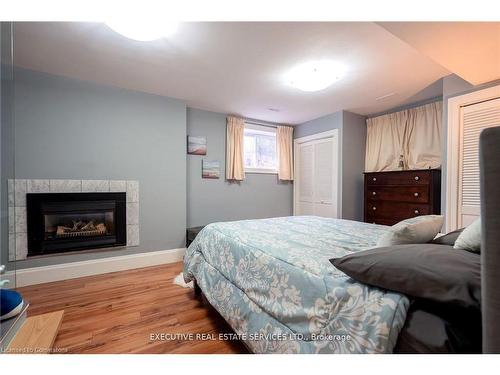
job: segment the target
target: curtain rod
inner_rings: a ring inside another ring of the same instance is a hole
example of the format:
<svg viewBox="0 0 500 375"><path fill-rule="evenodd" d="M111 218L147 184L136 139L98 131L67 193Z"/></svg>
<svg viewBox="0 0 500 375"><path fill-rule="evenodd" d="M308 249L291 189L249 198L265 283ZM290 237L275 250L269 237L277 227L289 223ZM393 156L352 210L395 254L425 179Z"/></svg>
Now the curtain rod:
<svg viewBox="0 0 500 375"><path fill-rule="evenodd" d="M246 120L245 118L244 122L250 124L261 126L273 128L277 128L278 125L272 125L268 123L259 122L251 120Z"/></svg>

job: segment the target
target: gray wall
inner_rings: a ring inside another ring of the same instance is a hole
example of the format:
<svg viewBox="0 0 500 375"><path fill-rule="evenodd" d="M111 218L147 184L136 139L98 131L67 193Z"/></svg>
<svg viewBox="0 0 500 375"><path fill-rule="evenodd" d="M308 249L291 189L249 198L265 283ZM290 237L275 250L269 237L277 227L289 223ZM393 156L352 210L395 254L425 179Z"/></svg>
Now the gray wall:
<svg viewBox="0 0 500 375"><path fill-rule="evenodd" d="M138 180L140 184L140 246L85 254L47 257L18 262L18 268L22 268L95 258L184 247L186 215L186 108L184 103L169 98L95 84L26 70L18 69L15 73L15 178L90 179L121 179Z"/></svg>
<svg viewBox="0 0 500 375"><path fill-rule="evenodd" d="M1 39L0 54L1 65L0 72L1 77L0 96L0 117L1 121L0 136L1 141L0 152L1 173L0 200L1 211L0 224L0 231L1 263L6 265L10 271L14 268L15 264L8 264L8 208L7 185L7 180L14 177L14 128L12 108L13 108L13 83L11 45L12 45L11 36L10 23L4 22L0 24L0 41Z"/></svg>
<svg viewBox="0 0 500 375"><path fill-rule="evenodd" d="M295 126L294 131L294 138L299 138L335 129L342 129L342 111L340 111L315 119L314 119L299 125Z"/></svg>
<svg viewBox="0 0 500 375"><path fill-rule="evenodd" d="M363 219L363 178L365 154L366 134L366 117L346 111L339 111L332 114L295 126L294 138L299 138L335 129L339 129L339 160L340 170L339 191L341 191L341 206L342 218L359 221Z"/></svg>
<svg viewBox="0 0 500 375"><path fill-rule="evenodd" d="M343 111L342 146L343 153L342 162L342 192L343 198L342 213L342 217L346 219L357 220L363 220L364 188L364 178L366 137L367 130L365 117L348 111Z"/></svg>
<svg viewBox="0 0 500 375"><path fill-rule="evenodd" d="M230 183L225 180L225 151L226 129L226 115L197 109L187 108L187 134L195 136L205 136L207 140L207 156L187 155L187 227L205 225L211 222L284 216L292 215L293 189L293 184L285 182L279 182L275 174L247 174L245 180L239 183ZM201 179L202 159L220 161L221 169L221 179Z"/></svg>
<svg viewBox="0 0 500 375"><path fill-rule="evenodd" d="M227 183L224 177L226 115L188 108L181 101L22 69L15 69L15 170L9 178L20 178L131 179L140 181L140 246L96 252L36 258L17 262L17 269L143 252L184 247L186 226L196 226L218 221L284 216L292 215L293 184L278 181L276 175L249 174L242 183ZM186 155L186 134L207 136L208 153L206 157ZM201 158L221 161L221 180L201 179ZM2 152L9 145L14 156L14 139L2 137ZM7 263L7 253L2 253L2 260ZM8 241L4 242L2 249L7 249ZM8 159L13 164L13 156Z"/></svg>

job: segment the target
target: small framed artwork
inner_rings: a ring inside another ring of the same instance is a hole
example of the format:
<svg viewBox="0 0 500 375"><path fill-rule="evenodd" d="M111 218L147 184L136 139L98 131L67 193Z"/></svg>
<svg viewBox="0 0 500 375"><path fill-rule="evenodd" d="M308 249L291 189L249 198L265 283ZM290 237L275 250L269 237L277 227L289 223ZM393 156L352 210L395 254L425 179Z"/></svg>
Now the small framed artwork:
<svg viewBox="0 0 500 375"><path fill-rule="evenodd" d="M219 179L220 177L220 162L218 161L212 161L202 160L202 178L209 179Z"/></svg>
<svg viewBox="0 0 500 375"><path fill-rule="evenodd" d="M206 137L190 136L188 136L188 148L187 153L191 155L206 155L207 149L207 144Z"/></svg>

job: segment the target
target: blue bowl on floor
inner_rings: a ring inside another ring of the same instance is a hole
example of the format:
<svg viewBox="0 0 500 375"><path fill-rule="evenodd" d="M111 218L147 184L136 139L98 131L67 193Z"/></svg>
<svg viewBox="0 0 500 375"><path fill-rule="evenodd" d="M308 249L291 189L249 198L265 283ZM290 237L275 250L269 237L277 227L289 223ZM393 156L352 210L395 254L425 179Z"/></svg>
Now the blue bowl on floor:
<svg viewBox="0 0 500 375"><path fill-rule="evenodd" d="M11 290L4 289L0 289L0 320L5 320L13 317L19 314L22 310L24 303L22 296L18 292Z"/></svg>

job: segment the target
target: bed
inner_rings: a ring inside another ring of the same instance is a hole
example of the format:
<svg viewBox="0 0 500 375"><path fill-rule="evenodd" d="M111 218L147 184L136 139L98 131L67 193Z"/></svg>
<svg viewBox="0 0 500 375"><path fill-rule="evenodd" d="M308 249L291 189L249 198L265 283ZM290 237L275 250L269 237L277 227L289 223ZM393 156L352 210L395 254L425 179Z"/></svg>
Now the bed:
<svg viewBox="0 0 500 375"><path fill-rule="evenodd" d="M211 304L223 317L253 353L391 353L396 346L401 330L408 328L405 344L411 346L416 342L434 345L435 341L425 342L429 337L417 338L423 332L437 326L433 336L441 340L440 332L441 322L419 306L413 309L407 297L401 294L380 289L356 282L330 265L329 259L374 247L379 237L390 229L386 226L317 217L288 217L212 224L204 228L188 249L184 261L184 277L186 281L194 280ZM482 353L500 353L500 248L500 196L497 191L500 180L500 154L497 146L500 142L500 127L483 130L480 139L481 224L481 297Z"/></svg>
<svg viewBox="0 0 500 375"><path fill-rule="evenodd" d="M202 230L188 249L184 261L184 277L186 281L195 280L212 306L218 311L253 353L391 353L405 320L410 301L403 295L375 288L356 282L330 264L329 259L374 247L379 237L390 229L385 226L338 219L304 216L217 223L209 225Z"/></svg>

